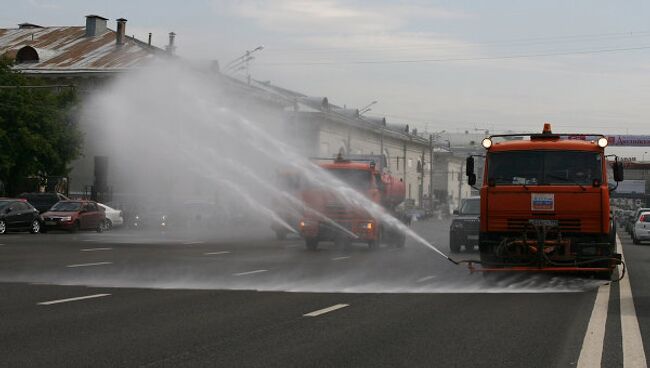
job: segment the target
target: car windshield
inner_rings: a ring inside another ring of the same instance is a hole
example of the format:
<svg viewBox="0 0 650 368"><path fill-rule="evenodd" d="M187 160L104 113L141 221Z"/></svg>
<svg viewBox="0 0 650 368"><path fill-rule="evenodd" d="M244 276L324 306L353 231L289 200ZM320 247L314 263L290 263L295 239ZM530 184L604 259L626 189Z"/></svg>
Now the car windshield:
<svg viewBox="0 0 650 368"><path fill-rule="evenodd" d="M602 157L600 153L594 152L572 151L510 151L491 153L488 157L488 184L493 185L592 185L595 179L603 183L602 166Z"/></svg>
<svg viewBox="0 0 650 368"><path fill-rule="evenodd" d="M470 199L464 200L462 206L460 210L460 214L467 215L479 215L480 213L480 199L476 198L477 199Z"/></svg>
<svg viewBox="0 0 650 368"><path fill-rule="evenodd" d="M0 201L0 209L4 209L6 207L11 203L13 202L10 201Z"/></svg>
<svg viewBox="0 0 650 368"><path fill-rule="evenodd" d="M371 179L371 175L369 171L364 170L346 169L329 169L328 171L330 172L339 179L351 187L358 190L366 190L370 188Z"/></svg>
<svg viewBox="0 0 650 368"><path fill-rule="evenodd" d="M62 212L75 212L81 209L81 202L58 202L50 209L51 211Z"/></svg>

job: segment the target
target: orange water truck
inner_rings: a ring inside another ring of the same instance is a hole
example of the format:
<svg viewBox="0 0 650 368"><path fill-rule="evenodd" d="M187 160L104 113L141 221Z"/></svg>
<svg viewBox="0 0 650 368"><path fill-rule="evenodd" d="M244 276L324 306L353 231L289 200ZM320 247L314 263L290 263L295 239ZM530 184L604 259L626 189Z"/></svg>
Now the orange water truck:
<svg viewBox="0 0 650 368"><path fill-rule="evenodd" d="M481 199L479 243L480 261L469 261L470 271L495 272L581 272L608 279L622 258L616 251L616 238L614 221L610 216L610 193L623 179L623 165L616 157L610 165L604 152L609 141L601 134L554 134L549 123L545 124L542 133L493 135L484 139L481 144L485 149L482 182L477 188L474 167L474 155L467 158L466 169L469 184L479 190ZM613 182L608 182L608 170L613 174Z"/></svg>

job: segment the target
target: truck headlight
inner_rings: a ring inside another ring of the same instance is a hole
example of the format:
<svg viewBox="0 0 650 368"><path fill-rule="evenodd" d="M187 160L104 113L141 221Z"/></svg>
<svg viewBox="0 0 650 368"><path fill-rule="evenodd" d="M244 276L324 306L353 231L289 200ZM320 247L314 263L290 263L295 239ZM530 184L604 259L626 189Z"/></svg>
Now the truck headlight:
<svg viewBox="0 0 650 368"><path fill-rule="evenodd" d="M452 228L457 229L462 229L463 227L463 223L461 222L456 222L452 223Z"/></svg>

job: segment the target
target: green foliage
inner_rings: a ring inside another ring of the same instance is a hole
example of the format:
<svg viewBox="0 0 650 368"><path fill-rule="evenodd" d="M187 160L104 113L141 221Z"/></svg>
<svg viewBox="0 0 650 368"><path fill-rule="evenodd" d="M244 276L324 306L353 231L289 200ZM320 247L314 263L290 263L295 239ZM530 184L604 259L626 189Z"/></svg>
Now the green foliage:
<svg viewBox="0 0 650 368"><path fill-rule="evenodd" d="M0 181L5 184L5 192L13 194L19 184L25 177L66 175L69 171L69 163L81 155L82 135L72 115L73 109L76 104L76 94L73 88L29 88L25 86L46 85L36 78L28 78L12 70L10 62L0 59L0 98ZM9 86L17 88L7 88L3 86Z"/></svg>

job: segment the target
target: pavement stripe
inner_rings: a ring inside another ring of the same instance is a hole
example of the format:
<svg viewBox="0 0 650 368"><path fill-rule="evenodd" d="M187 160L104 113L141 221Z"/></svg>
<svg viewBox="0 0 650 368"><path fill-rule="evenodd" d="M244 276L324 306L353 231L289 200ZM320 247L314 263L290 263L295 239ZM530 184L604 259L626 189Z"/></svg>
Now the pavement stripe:
<svg viewBox="0 0 650 368"><path fill-rule="evenodd" d="M50 305L63 303L77 301L96 298L103 297L111 295L112 294L95 294L93 295L89 295L85 296L62 299L37 303L37 305Z"/></svg>
<svg viewBox="0 0 650 368"><path fill-rule="evenodd" d="M76 264L68 265L65 267L70 268L83 267L92 266L109 265L113 263L111 262L93 262L95 263Z"/></svg>
<svg viewBox="0 0 650 368"><path fill-rule="evenodd" d="M626 368L647 368L646 358L638 321L633 300L629 276L629 268L627 274L619 283L620 291L620 306L622 338L623 358L623 366ZM617 238L617 245L623 261L625 260L621 243L619 238Z"/></svg>
<svg viewBox="0 0 650 368"><path fill-rule="evenodd" d="M206 242L202 241L191 241L190 242L186 242L182 243L185 245L202 244Z"/></svg>
<svg viewBox="0 0 650 368"><path fill-rule="evenodd" d="M418 283L420 283L436 278L436 275L429 275L431 276L426 276L421 278L415 281Z"/></svg>
<svg viewBox="0 0 650 368"><path fill-rule="evenodd" d="M326 308L311 312L303 315L305 317L315 317L340 309L344 308L349 306L349 304L338 304Z"/></svg>
<svg viewBox="0 0 650 368"><path fill-rule="evenodd" d="M233 276L241 276L254 274L266 272L269 270L261 269L259 270L250 271L238 273L234 273Z"/></svg>
<svg viewBox="0 0 650 368"><path fill-rule="evenodd" d="M610 285L606 284L599 287L594 305L582 346L577 364L577 368L593 368L601 366L601 362L604 342L605 330L610 292Z"/></svg>
<svg viewBox="0 0 650 368"><path fill-rule="evenodd" d="M85 252L102 251L108 251L114 249L112 248L84 248L86 249L82 249L79 251Z"/></svg>
<svg viewBox="0 0 650 368"><path fill-rule="evenodd" d="M342 257L337 257L330 259L333 261L335 261L347 259L351 258L351 256L340 256Z"/></svg>
<svg viewBox="0 0 650 368"><path fill-rule="evenodd" d="M229 251L218 251L216 252L209 252L203 254L205 255L219 255L232 253Z"/></svg>

